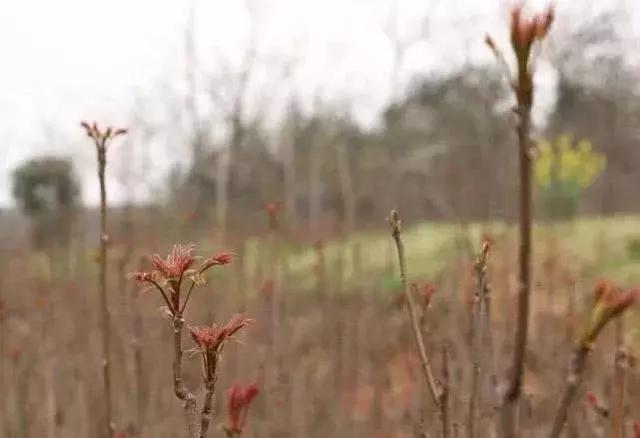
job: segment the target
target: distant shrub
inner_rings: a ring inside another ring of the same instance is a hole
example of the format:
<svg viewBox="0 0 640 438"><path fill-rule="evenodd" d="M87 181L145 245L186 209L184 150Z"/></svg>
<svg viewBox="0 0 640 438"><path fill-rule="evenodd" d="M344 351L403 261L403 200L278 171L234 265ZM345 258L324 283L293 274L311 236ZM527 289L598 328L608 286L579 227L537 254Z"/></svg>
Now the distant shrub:
<svg viewBox="0 0 640 438"><path fill-rule="evenodd" d="M534 163L534 179L537 191L539 205L546 216L556 219L562 219L574 216L578 208L580 197L585 190L592 185L605 168L605 157L600 153L593 151L591 141L584 139L573 145L571 135L560 135L554 143L547 141L541 141L538 146L538 151Z"/></svg>
<svg viewBox="0 0 640 438"><path fill-rule="evenodd" d="M13 196L17 204L24 214L32 220L34 245L40 246L52 243L65 243L69 237L72 216L79 203L80 186L74 174L71 161L65 158L50 156L32 158L14 170L13 175Z"/></svg>

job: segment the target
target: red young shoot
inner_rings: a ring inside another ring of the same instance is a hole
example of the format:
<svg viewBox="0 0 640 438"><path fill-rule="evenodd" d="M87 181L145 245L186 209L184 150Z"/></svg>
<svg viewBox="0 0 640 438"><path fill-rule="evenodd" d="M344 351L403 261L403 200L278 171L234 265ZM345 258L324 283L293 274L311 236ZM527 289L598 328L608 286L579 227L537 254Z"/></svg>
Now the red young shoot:
<svg viewBox="0 0 640 438"><path fill-rule="evenodd" d="M256 383L245 385L236 383L229 388L227 397L228 417L228 422L224 429L229 437L239 436L242 432L246 424L249 406L252 401L257 395L259 391Z"/></svg>

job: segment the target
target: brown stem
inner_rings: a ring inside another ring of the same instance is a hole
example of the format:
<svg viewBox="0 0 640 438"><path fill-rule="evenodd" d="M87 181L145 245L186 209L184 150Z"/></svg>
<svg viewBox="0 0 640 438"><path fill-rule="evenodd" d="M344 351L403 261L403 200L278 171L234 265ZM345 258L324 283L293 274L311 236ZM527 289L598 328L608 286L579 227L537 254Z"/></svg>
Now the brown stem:
<svg viewBox="0 0 640 438"><path fill-rule="evenodd" d="M48 358L46 360L47 366L43 367L44 387L46 395L46 431L47 429L46 436L52 438L56 438L57 434L56 414L57 408L55 389L55 370L57 359L55 354L52 354L51 347L47 345ZM46 330L43 324L43 331ZM47 336L44 332L42 336Z"/></svg>
<svg viewBox="0 0 640 438"><path fill-rule="evenodd" d="M191 295L193 289L196 283L192 279L192 282L189 288L187 293L183 304L180 310L180 314L182 314L184 311Z"/></svg>
<svg viewBox="0 0 640 438"><path fill-rule="evenodd" d="M487 345L482 345L485 338L485 333L488 329L488 291L486 275L486 265L489 248L489 242L484 242L475 264L476 275L477 279L477 286L474 294L471 335L472 348L471 355L472 371L468 418L468 438L474 438L476 435L478 416L478 409L479 389L482 381L481 374L487 364L482 349L487 347Z"/></svg>
<svg viewBox="0 0 640 438"><path fill-rule="evenodd" d="M164 300L167 305L169 311L170 311L171 315L175 315L177 313L176 312L172 303L169 299L164 290L158 283L151 279L152 280L147 280L156 287L160 292Z"/></svg>
<svg viewBox="0 0 640 438"><path fill-rule="evenodd" d="M441 410L442 434L442 438L448 438L450 429L449 400L449 377L450 375L449 366L448 347L446 343L442 346L442 378L443 382L441 387L442 391L441 399L442 403Z"/></svg>
<svg viewBox="0 0 640 438"><path fill-rule="evenodd" d="M142 347L143 324L139 306L137 290L131 290L131 319L132 339L131 343L133 359L133 371L136 402L136 423L140 431L143 424L144 409L146 388L144 383L145 377L143 362Z"/></svg>
<svg viewBox="0 0 640 438"><path fill-rule="evenodd" d="M101 313L101 326L103 346L102 374L103 378L103 386L105 398L105 427L106 437L111 437L114 431L115 426L113 422L112 411L112 398L110 376L110 357L111 337L110 333L111 319L108 300L107 281L107 212L106 208L107 204L105 176L106 160L106 138L96 142L98 163L98 173L100 188L100 239L99 262L99 286Z"/></svg>
<svg viewBox="0 0 640 438"><path fill-rule="evenodd" d="M4 302L2 298L3 294L3 280L0 276L0 393L5 394L9 393L7 385L5 385L5 379L7 374L5 371L5 365L4 365L6 354L5 343L5 334L7 331L4 324L5 317L4 312ZM8 425L6 409L3 409L0 413L0 424L4 425L0 429L0 433L3 432L8 435Z"/></svg>
<svg viewBox="0 0 640 438"><path fill-rule="evenodd" d="M181 370L182 364L182 355L181 338L184 321L181 315L175 315L173 320L174 342L174 360L173 365L174 387L174 391L177 397L184 402L184 406L187 424L187 429L189 438L194 438L198 437L198 433L196 397L187 388L182 379L182 374Z"/></svg>
<svg viewBox="0 0 640 438"><path fill-rule="evenodd" d="M564 393L554 421L551 433L548 437L552 438L558 438L560 435L567 418L569 408L579 388L582 378L589 351L589 349L586 345L580 344L573 353L572 358L570 371Z"/></svg>
<svg viewBox="0 0 640 438"><path fill-rule="evenodd" d="M474 327L472 327L472 340L471 363L472 372L471 377L471 385L469 401L468 421L467 428L467 434L469 438L475 438L477 420L478 394L478 390L480 379L481 368L480 359L480 333L478 325L479 314L480 298L479 296L474 296L473 313L474 311Z"/></svg>
<svg viewBox="0 0 640 438"><path fill-rule="evenodd" d="M429 358L428 358L418 320L416 305L410 292L407 280L405 255L403 242L401 237L400 224L400 219L397 211L392 210L389 221L392 228L392 237L394 238L397 250L403 291L408 305L407 309L410 317L414 337L420 358L426 385L432 397L434 403L438 409L442 410L442 405L443 389L436 380L433 374Z"/></svg>
<svg viewBox="0 0 640 438"><path fill-rule="evenodd" d="M614 367L614 378L611 398L610 425L610 438L624 438L624 410L626 391L626 368L627 359L624 344L624 315L620 315L615 321L616 337L616 349Z"/></svg>
<svg viewBox="0 0 640 438"><path fill-rule="evenodd" d="M210 353L204 356L205 374L205 391L203 405L201 413L201 417L200 438L204 438L207 436L212 416L212 400L215 393L216 379L217 381L216 372L218 358L217 353Z"/></svg>
<svg viewBox="0 0 640 438"><path fill-rule="evenodd" d="M517 408L521 393L526 355L530 307L531 248L532 212L532 194L530 141L530 125L531 107L530 102L519 102L517 110L519 121L517 130L519 149L520 183L519 210L519 245L518 260L519 264L518 279L518 296L517 319L515 338L515 348L512 367L512 375L510 385L505 395L502 415L503 419L503 429L505 437L516 437L516 424Z"/></svg>
<svg viewBox="0 0 640 438"><path fill-rule="evenodd" d="M206 391L204 397L204 401L202 410L201 415L201 425L200 438L205 438L207 435L212 416L212 401L215 391L215 380L206 383Z"/></svg>

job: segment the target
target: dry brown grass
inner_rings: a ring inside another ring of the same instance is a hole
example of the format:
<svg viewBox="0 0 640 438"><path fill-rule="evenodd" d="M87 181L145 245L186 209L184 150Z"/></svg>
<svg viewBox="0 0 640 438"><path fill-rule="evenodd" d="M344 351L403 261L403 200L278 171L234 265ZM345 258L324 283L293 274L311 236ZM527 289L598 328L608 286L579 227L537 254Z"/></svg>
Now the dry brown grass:
<svg viewBox="0 0 640 438"><path fill-rule="evenodd" d="M342 267L354 256L366 261L368 254L354 255L350 243L326 260L323 269L309 269L309 276L323 275L320 291L300 285L290 271L291 257L272 257L273 237L262 241L261 257L249 256L241 239L229 248L239 254L239 260L214 276L206 287L195 291L186 316L194 325L225 321L240 310L257 321L238 342L225 349L213 404L216 415L212 429L225 422L224 392L234 381L257 381L261 391L250 411L245 436L279 436L410 437L422 430L422 422L434 437L440 426L433 406L423 410L424 388L420 383L420 363L405 310L398 306L398 291L382 291L369 272L357 281L344 282ZM102 404L100 370L101 350L95 262L88 248L76 248L68 252L33 253L24 249L0 253L2 314L0 336L1 437L54 436L97 436L101 428L99 414ZM138 288L115 289L119 278L115 263L111 263L109 300L112 313L112 366L114 419L126 436L159 437L182 436L184 425L179 404L167 382L171 382L171 324L160 309L162 303L157 294L143 292ZM566 377L568 355L593 300L591 292L593 279L582 274L573 257L557 245L554 254L537 251L534 265L531 334L520 415L523 436L542 436L548 433ZM476 289L473 258L453 255L444 261L423 327L425 348L440 376L443 344L449 346L449 396L452 436L465 436L472 374L470 337L473 294ZM516 292L512 235L496 236L488 267L492 304L490 327L495 346L496 387L504 392L512 349ZM591 354L582 389L594 390L608 406L615 372L616 343L614 330L606 329ZM633 360L638 341L630 328L625 334L628 360L624 423L629 435L640 404L640 376ZM581 402L580 394L567 423L571 436L596 437L608 430L609 424ZM201 385L201 361L186 354L183 369L185 384L194 390ZM128 270L137 270L140 256L170 247L168 240L159 248L149 248L140 238ZM478 427L492 427L488 417L495 409L480 403ZM637 316L632 312L625 321L632 328ZM118 247L110 248L111 257L118 258Z"/></svg>

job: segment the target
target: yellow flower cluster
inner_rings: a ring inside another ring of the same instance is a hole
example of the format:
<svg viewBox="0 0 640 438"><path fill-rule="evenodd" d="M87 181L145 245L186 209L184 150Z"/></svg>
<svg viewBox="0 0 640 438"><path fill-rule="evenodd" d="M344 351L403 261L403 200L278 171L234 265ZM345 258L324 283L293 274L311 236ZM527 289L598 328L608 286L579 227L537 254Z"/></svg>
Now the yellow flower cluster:
<svg viewBox="0 0 640 438"><path fill-rule="evenodd" d="M602 172L606 166L605 157L600 153L593 151L591 141L584 139L573 145L571 135L562 135L557 138L554 145L548 141L542 141L538 144L538 148L534 163L534 181L538 187L546 187L557 184L568 185L574 185L582 189L589 187Z"/></svg>

